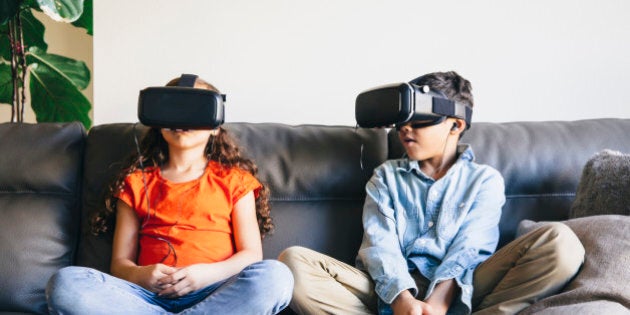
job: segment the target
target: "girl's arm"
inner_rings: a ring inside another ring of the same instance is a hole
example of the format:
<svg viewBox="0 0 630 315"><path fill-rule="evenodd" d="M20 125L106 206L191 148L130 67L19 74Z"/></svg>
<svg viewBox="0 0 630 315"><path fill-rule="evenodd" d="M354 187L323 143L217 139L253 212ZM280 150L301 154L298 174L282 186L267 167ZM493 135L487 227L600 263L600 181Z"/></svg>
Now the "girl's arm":
<svg viewBox="0 0 630 315"><path fill-rule="evenodd" d="M254 192L249 192L236 203L232 215L236 253L232 256L224 261L208 264L197 264L185 267L174 273L159 280L159 283L164 287L169 287L158 293L163 296L172 297L183 296L192 291L203 288L211 284L229 277L236 274L242 270L247 266L262 259L262 244L256 214Z"/></svg>
<svg viewBox="0 0 630 315"><path fill-rule="evenodd" d="M117 212L116 225L114 235L111 265L111 274L117 277L137 284L153 292L157 292L162 289L158 284L158 280L176 271L177 269L161 264L145 266L140 267L136 263L138 244L139 220L131 207L124 202L119 200L117 203Z"/></svg>

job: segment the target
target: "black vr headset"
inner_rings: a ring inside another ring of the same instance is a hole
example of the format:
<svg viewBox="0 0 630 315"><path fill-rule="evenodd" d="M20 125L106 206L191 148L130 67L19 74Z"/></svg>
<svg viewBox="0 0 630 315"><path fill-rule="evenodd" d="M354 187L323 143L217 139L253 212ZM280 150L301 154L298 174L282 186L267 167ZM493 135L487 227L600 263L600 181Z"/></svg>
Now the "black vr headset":
<svg viewBox="0 0 630 315"><path fill-rule="evenodd" d="M417 86L414 81L407 83L400 83L381 86L364 91L357 96L355 104L355 116L358 126L366 128L381 127L388 127L418 120L436 122L444 117L454 117L464 119L469 129L471 125L472 109L466 105L448 99L441 93L430 91L428 86Z"/></svg>
<svg viewBox="0 0 630 315"><path fill-rule="evenodd" d="M214 91L193 88L197 75L183 74L180 78L178 86L154 87L149 87L140 91L138 106L138 117L141 123L147 126L152 127L178 129L215 129L224 123L224 103L226 98L224 94L220 94Z"/></svg>

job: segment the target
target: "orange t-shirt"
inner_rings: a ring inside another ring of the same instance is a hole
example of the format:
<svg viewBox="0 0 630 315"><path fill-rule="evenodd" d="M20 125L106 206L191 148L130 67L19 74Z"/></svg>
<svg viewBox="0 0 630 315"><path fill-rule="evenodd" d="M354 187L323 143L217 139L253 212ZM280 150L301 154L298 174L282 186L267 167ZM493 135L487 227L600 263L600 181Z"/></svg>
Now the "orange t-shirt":
<svg viewBox="0 0 630 315"><path fill-rule="evenodd" d="M138 265L148 265L162 262L168 265L181 267L197 263L206 263L222 261L232 256L235 250L231 215L235 204L244 196L251 191L257 192L261 185L255 177L248 172L238 168L225 168L216 162L210 161L203 175L199 178L188 182L174 183L162 177L159 167L146 168L144 176L148 190L148 198L150 205L150 213L148 210L142 172L138 170L127 176L124 181L124 188L117 197L134 209L140 221L139 251L137 261Z"/></svg>

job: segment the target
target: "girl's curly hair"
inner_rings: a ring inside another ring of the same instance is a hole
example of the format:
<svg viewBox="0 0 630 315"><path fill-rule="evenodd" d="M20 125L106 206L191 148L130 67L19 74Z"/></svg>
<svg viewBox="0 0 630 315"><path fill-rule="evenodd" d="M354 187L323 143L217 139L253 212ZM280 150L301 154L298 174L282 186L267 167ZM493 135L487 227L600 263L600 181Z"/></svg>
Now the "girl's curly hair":
<svg viewBox="0 0 630 315"><path fill-rule="evenodd" d="M124 179L130 174L137 170L148 167L161 167L169 160L168 145L161 133L159 128L150 128L143 138L140 144L140 153L132 154L124 164L125 166L109 186L104 199L105 207L93 215L90 219L91 234L97 235L114 231L115 217L117 200L116 195L122 190ZM205 149L206 159L218 162L225 170L236 167L246 171L257 177L258 168L253 161L242 156L240 150L228 132L225 128L219 127L218 135L211 135ZM256 209L257 219L261 235L263 238L273 230L272 219L270 215L269 192L267 186L263 184L259 190L256 199ZM195 84L210 90L218 91L215 87L198 78ZM177 85L178 79L174 79L167 86Z"/></svg>

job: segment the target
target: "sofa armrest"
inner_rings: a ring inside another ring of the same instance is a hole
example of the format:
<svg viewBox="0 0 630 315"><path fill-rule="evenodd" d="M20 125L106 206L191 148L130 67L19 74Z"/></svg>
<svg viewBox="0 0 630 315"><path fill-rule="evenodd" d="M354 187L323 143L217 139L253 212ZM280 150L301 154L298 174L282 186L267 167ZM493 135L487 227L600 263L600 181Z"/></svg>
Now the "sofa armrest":
<svg viewBox="0 0 630 315"><path fill-rule="evenodd" d="M48 280L53 273L59 269L74 263L79 227L82 164L85 132L82 125L78 123L62 124L20 124L6 123L0 125L0 221L0 272L2 279L0 294L0 311L47 313L46 301L44 291Z"/></svg>

